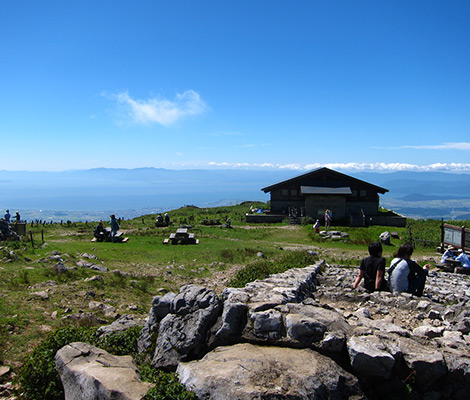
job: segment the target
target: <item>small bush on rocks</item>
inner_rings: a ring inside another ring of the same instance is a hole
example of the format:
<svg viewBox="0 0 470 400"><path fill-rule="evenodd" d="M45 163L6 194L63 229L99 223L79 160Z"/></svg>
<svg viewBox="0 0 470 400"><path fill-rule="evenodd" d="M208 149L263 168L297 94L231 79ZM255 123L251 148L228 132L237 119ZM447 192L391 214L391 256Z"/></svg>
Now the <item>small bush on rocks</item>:
<svg viewBox="0 0 470 400"><path fill-rule="evenodd" d="M25 398L32 400L58 400L64 398L63 388L55 368L55 355L57 351L67 344L74 342L92 342L95 330L84 328L72 328L60 328L47 337L45 341L33 350L33 352L26 357L26 360L18 376L20 386L20 390L24 393Z"/></svg>
<svg viewBox="0 0 470 400"><path fill-rule="evenodd" d="M248 283L258 279L265 279L270 275L284 272L289 269L296 268L302 268L315 263L318 259L316 255L306 252L296 251L298 252L289 252L276 260L260 260L248 265L236 273L234 277L229 281L229 286L236 287L243 287Z"/></svg>

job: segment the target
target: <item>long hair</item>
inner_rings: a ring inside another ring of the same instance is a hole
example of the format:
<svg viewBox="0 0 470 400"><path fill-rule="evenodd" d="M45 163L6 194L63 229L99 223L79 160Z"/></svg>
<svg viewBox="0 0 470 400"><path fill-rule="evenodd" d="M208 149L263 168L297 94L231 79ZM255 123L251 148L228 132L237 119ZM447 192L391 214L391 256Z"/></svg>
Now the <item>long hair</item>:
<svg viewBox="0 0 470 400"><path fill-rule="evenodd" d="M413 247L410 243L406 243L401 246L400 247L395 255L395 257L402 258L406 258L411 256L413 252Z"/></svg>

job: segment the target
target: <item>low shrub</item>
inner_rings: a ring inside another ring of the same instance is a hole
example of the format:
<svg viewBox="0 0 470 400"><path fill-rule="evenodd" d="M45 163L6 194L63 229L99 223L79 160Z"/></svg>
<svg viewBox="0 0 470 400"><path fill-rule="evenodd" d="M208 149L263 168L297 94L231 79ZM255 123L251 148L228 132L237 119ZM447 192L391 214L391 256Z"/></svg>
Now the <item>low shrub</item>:
<svg viewBox="0 0 470 400"><path fill-rule="evenodd" d="M144 357L136 356L137 348L137 341L141 331L141 327L134 327L122 332L117 332L109 335L98 337L96 333L96 328L84 328L69 327L58 329L48 336L45 341L35 348L31 354L27 355L26 361L18 375L18 382L24 397L30 400L58 400L64 398L63 387L55 367L55 353L64 346L73 342L85 342L98 347L114 355L131 355L135 358L142 380L155 383L155 387L150 390L145 399L150 400L189 400L196 399L195 395L187 390L178 381L175 374L165 372L154 369L147 363L143 361Z"/></svg>
<svg viewBox="0 0 470 400"><path fill-rule="evenodd" d="M258 279L265 279L270 275L284 272L289 269L296 268L302 268L315 263L318 258L311 253L299 251L292 252L288 252L280 257L279 259L271 260L262 259L250 264L238 271L230 281L228 286L237 287L243 287L248 283Z"/></svg>
<svg viewBox="0 0 470 400"><path fill-rule="evenodd" d="M139 366L139 371L141 375L141 379L155 384L155 386L148 392L144 398L144 400L196 400L197 398L195 394L186 390L185 386L179 383L176 374L162 371L151 367L149 364L143 364Z"/></svg>
<svg viewBox="0 0 470 400"><path fill-rule="evenodd" d="M20 386L20 390L24 393L24 397L30 400L59 400L64 398L63 388L59 377L55 368L55 355L57 351L67 344L74 342L91 342L95 332L93 329L68 327L57 330L47 337L45 341L35 348L31 354L27 355L26 360L18 375L18 379Z"/></svg>

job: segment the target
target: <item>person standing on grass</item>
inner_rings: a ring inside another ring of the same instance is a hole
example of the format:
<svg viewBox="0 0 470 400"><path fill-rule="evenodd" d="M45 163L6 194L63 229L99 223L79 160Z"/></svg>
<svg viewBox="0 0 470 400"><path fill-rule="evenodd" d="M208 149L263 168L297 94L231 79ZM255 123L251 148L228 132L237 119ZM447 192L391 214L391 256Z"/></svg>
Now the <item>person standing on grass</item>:
<svg viewBox="0 0 470 400"><path fill-rule="evenodd" d="M369 257L364 258L361 262L359 273L353 285L355 290L364 277L364 288L371 292L376 291L383 291L388 289L386 281L384 277L385 273L385 258L382 257L383 249L380 242L373 242L368 245Z"/></svg>
<svg viewBox="0 0 470 400"><path fill-rule="evenodd" d="M111 221L110 219L111 235L112 241L114 241L114 237L115 237L120 227L116 219L114 214L112 214L111 216L110 214Z"/></svg>
<svg viewBox="0 0 470 400"><path fill-rule="evenodd" d="M325 212L324 219L325 217L325 229L328 230L331 224L332 220L329 209L328 208Z"/></svg>

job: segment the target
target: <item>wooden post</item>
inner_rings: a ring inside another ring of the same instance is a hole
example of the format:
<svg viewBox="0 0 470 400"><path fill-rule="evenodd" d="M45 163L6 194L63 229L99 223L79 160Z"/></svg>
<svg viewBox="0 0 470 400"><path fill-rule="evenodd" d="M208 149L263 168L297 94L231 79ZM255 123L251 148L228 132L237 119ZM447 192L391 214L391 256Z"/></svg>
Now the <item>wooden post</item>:
<svg viewBox="0 0 470 400"><path fill-rule="evenodd" d="M410 243L414 248L413 241L412 230L411 228L412 224L410 222L409 227L409 239Z"/></svg>
<svg viewBox="0 0 470 400"><path fill-rule="evenodd" d="M30 235L31 243L33 249L35 248L34 245L33 235L32 231L30 231Z"/></svg>
<svg viewBox="0 0 470 400"><path fill-rule="evenodd" d="M462 226L461 229L462 230L461 237L461 247L462 251L465 251L465 226Z"/></svg>
<svg viewBox="0 0 470 400"><path fill-rule="evenodd" d="M44 231L43 230L41 231L42 243L44 243Z"/></svg>
<svg viewBox="0 0 470 400"><path fill-rule="evenodd" d="M445 233L444 226L444 220L442 217L441 222L441 251L444 252L444 238L445 236L444 231Z"/></svg>

